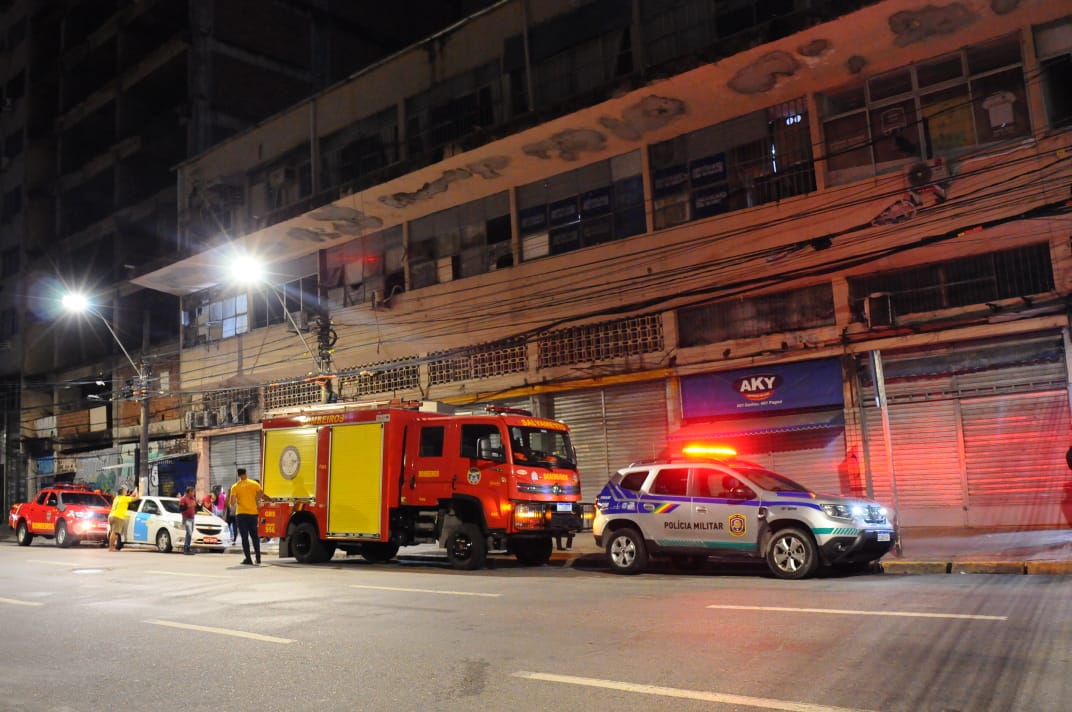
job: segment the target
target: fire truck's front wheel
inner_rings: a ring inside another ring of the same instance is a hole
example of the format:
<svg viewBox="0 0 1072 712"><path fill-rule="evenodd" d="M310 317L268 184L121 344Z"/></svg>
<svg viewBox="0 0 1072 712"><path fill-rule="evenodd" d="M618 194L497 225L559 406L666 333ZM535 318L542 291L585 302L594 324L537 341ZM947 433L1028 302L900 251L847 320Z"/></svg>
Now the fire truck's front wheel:
<svg viewBox="0 0 1072 712"><path fill-rule="evenodd" d="M455 569L464 570L474 570L480 568L485 564L487 550L486 541L477 525L470 523L462 523L448 538L446 544L447 559Z"/></svg>
<svg viewBox="0 0 1072 712"><path fill-rule="evenodd" d="M296 560L302 564L321 563L330 560L334 552L334 545L328 546L319 537L317 527L312 522L302 522L292 528L290 536L290 548Z"/></svg>

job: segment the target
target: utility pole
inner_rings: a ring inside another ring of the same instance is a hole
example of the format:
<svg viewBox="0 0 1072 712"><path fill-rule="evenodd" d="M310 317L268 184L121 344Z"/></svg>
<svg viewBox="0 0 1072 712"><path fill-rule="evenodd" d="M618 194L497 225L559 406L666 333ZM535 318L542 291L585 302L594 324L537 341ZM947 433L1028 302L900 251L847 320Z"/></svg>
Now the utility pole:
<svg viewBox="0 0 1072 712"><path fill-rule="evenodd" d="M150 413L150 403L149 378L152 368L143 361L138 376L138 391L137 398L140 402L140 433L137 466L135 471L134 484L135 491L140 493L140 482L142 478L148 478L148 460Z"/></svg>

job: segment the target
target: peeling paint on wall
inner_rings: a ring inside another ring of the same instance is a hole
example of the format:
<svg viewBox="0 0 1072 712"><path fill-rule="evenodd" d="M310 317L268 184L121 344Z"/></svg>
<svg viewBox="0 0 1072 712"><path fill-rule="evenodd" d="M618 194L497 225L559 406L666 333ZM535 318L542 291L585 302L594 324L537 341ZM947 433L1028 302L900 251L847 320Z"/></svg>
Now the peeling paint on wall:
<svg viewBox="0 0 1072 712"><path fill-rule="evenodd" d="M917 10L900 11L891 15L888 21L890 29L895 35L895 46L902 47L925 40L935 36L951 34L975 21L977 17L969 8L958 1L942 7L929 5Z"/></svg>
<svg viewBox="0 0 1072 712"><path fill-rule="evenodd" d="M543 159L550 159L552 153L557 153L560 159L566 161L573 161L577 159L579 154L584 151L598 152L604 150L606 143L605 135L593 129L569 129L554 134L548 139L539 142L524 145L522 149L525 154Z"/></svg>
<svg viewBox="0 0 1072 712"><path fill-rule="evenodd" d="M650 95L622 111L621 118L606 116L600 117L599 123L620 139L633 141L639 140L645 133L661 128L686 112L686 103L679 99Z"/></svg>
<svg viewBox="0 0 1072 712"><path fill-rule="evenodd" d="M421 188L413 192L399 192L388 195L381 196L377 199L382 203L394 208L403 208L422 200L427 200L446 191L453 182L470 178L474 175L465 169L452 169L443 172L441 176L435 180L424 184Z"/></svg>
<svg viewBox="0 0 1072 712"><path fill-rule="evenodd" d="M321 243L330 241L336 239L340 236L338 232L330 232L298 227L293 227L287 230L286 235L293 240L306 242Z"/></svg>
<svg viewBox="0 0 1072 712"><path fill-rule="evenodd" d="M364 231L380 229L384 222L378 217L365 215L362 211L350 207L331 205L326 205L309 214L311 218L317 220L331 222L334 229L343 234L359 234Z"/></svg>
<svg viewBox="0 0 1072 712"><path fill-rule="evenodd" d="M1021 5L1020 0L991 0L990 6L992 11L997 15L1003 15L1011 13Z"/></svg>
<svg viewBox="0 0 1072 712"><path fill-rule="evenodd" d="M797 53L805 57L818 57L826 53L832 49L832 43L826 39L815 39L797 48Z"/></svg>
<svg viewBox="0 0 1072 712"><path fill-rule="evenodd" d="M859 74L867 64L866 58L858 55L853 55L847 60L846 65L849 72L853 74Z"/></svg>
<svg viewBox="0 0 1072 712"><path fill-rule="evenodd" d="M768 91L776 85L779 76L791 76L796 73L799 67L797 60L787 52L781 51L776 51L767 54L740 70L728 83L729 88L743 94L754 94Z"/></svg>
<svg viewBox="0 0 1072 712"><path fill-rule="evenodd" d="M502 176L500 172L510 164L510 158L507 156L493 156L481 161L472 163L466 165L465 169L476 175L486 179L490 179Z"/></svg>

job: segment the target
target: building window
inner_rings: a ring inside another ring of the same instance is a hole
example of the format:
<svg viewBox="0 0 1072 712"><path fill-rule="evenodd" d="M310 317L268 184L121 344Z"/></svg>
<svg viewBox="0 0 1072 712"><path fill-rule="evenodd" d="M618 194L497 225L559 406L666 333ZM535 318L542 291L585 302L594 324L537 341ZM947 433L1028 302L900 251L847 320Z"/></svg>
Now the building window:
<svg viewBox="0 0 1072 712"><path fill-rule="evenodd" d="M409 257L411 288L415 289L481 274L513 264L508 193L503 192L416 220L410 224Z"/></svg>
<svg viewBox="0 0 1072 712"><path fill-rule="evenodd" d="M1035 29L1035 39L1036 51L1040 61L1040 75L1049 128L1060 128L1072 125L1072 16Z"/></svg>
<svg viewBox="0 0 1072 712"><path fill-rule="evenodd" d="M545 368L587 363L662 351L664 344L661 318L657 315L645 315L623 319L569 328L549 333L538 340L538 368Z"/></svg>
<svg viewBox="0 0 1072 712"><path fill-rule="evenodd" d="M862 83L817 96L822 113L827 177L829 184L841 183L907 167L913 162L943 156L978 145L1030 135L1030 129L1019 36L1012 35L870 78Z"/></svg>
<svg viewBox="0 0 1072 712"><path fill-rule="evenodd" d="M429 384L434 385L473 379L485 378L527 371L526 345L524 339L518 338L474 346L461 352L445 352L429 354Z"/></svg>
<svg viewBox="0 0 1072 712"><path fill-rule="evenodd" d="M652 145L649 149L653 199L654 226L656 230L815 191L815 186L806 102L801 98Z"/></svg>
<svg viewBox="0 0 1072 712"><path fill-rule="evenodd" d="M399 158L397 109L392 108L360 120L322 140L323 172L323 186L328 187L338 187L343 194L360 190L376 183L376 179L385 167L398 162Z"/></svg>
<svg viewBox="0 0 1072 712"><path fill-rule="evenodd" d="M518 188L519 230L522 242L522 258L526 260L573 251L577 249L614 241L645 232L646 228L643 201L643 188L639 152L634 151Z"/></svg>
<svg viewBox="0 0 1072 712"><path fill-rule="evenodd" d="M815 286L746 298L728 300L678 310L678 340L682 347L708 345L741 338L751 338L836 324L832 287L828 282Z"/></svg>
<svg viewBox="0 0 1072 712"><path fill-rule="evenodd" d="M326 267L323 285L331 302L344 307L358 304L374 302L378 299L388 299L398 292L404 291L403 246L403 233L401 225L350 241L324 251ZM337 294L332 290L340 290Z"/></svg>
<svg viewBox="0 0 1072 712"><path fill-rule="evenodd" d="M183 314L183 322L187 332L186 340L198 344L208 343L235 336L249 331L248 304L248 294L239 293L199 305Z"/></svg>
<svg viewBox="0 0 1072 712"><path fill-rule="evenodd" d="M299 329L307 329L309 322L319 307L317 275L313 274L278 286L268 286L254 293L252 297L253 309L253 319L252 328L260 328L272 325L285 323L292 326L296 323Z"/></svg>
<svg viewBox="0 0 1072 712"><path fill-rule="evenodd" d="M997 302L1004 299L1026 298L1054 291L1054 281L1049 246L1046 242L1024 247L988 253L881 274L849 279L851 304L855 321L865 321L865 300L878 294L888 297L893 314L899 316ZM1001 306L995 304L992 308L1001 310Z"/></svg>
<svg viewBox="0 0 1072 712"><path fill-rule="evenodd" d="M406 100L406 135L410 157L422 157L430 163L471 148L478 144L477 135L500 124L503 116L502 95L498 62L493 62L442 82L427 91Z"/></svg>

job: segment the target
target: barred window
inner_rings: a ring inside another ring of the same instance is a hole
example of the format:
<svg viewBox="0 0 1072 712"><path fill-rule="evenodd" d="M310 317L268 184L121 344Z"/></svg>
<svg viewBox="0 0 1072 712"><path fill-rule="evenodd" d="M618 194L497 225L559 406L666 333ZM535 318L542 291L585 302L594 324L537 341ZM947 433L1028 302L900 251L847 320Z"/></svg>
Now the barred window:
<svg viewBox="0 0 1072 712"><path fill-rule="evenodd" d="M849 279L850 295L855 321L865 321L864 303L869 295L888 294L894 314L899 315L934 311L1019 297L1026 297L1054 291L1053 271L1048 243L1040 243L1024 247L972 256L965 256L952 260L856 278Z"/></svg>
<svg viewBox="0 0 1072 712"><path fill-rule="evenodd" d="M265 389L265 409L270 411L275 409L319 403L321 399L321 393L319 385L314 382L295 381L287 383L274 384L269 386Z"/></svg>
<svg viewBox="0 0 1072 712"><path fill-rule="evenodd" d="M748 338L814 327L833 325L835 320L832 286L828 283L805 288L746 298L728 300L678 310L679 343L684 347L704 345L740 338Z"/></svg>
<svg viewBox="0 0 1072 712"><path fill-rule="evenodd" d="M646 315L613 321L570 328L549 334L538 341L538 363L541 368L591 362L659 351L665 348L661 321L658 315Z"/></svg>
<svg viewBox="0 0 1072 712"><path fill-rule="evenodd" d="M512 339L475 346L460 353L439 352L431 355L429 366L429 378L432 385L497 376L512 373L525 372L527 368L526 346L524 339Z"/></svg>

